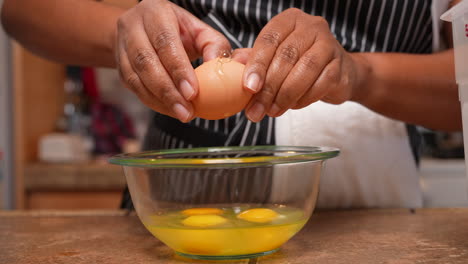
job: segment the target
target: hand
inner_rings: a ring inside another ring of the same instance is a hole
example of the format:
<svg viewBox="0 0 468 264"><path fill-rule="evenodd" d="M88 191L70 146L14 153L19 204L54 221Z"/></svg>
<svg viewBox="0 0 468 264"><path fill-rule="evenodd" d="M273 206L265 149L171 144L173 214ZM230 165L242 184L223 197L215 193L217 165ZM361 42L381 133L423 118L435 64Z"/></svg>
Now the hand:
<svg viewBox="0 0 468 264"><path fill-rule="evenodd" d="M158 112L178 119L183 122L187 122L193 118L193 107L190 101L198 94L198 82L190 61L201 56L206 61L217 57L220 51L231 50L228 40L220 33L201 21L185 10L165 0L145 0L123 14L119 19L117 24L116 43L114 51L120 76L125 85L139 96L141 101L149 107Z"/></svg>
<svg viewBox="0 0 468 264"><path fill-rule="evenodd" d="M289 109L299 109L319 100L335 104L339 104L351 99L360 83L361 69L365 69L363 60L345 51L331 33L327 23L323 18L310 15L296 9L288 9L275 17L263 28L256 40L250 54L243 77L244 87L255 94L246 108L247 117L252 121L259 122L266 114L272 117L280 116ZM237 54L238 58L247 58L245 54ZM249 51L238 51L240 53Z"/></svg>

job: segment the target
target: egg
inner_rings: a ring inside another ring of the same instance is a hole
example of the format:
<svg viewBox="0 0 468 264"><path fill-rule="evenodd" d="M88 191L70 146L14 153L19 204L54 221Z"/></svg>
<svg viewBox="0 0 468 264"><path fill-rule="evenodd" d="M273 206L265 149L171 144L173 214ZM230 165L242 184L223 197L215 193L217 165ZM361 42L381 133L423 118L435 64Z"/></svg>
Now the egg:
<svg viewBox="0 0 468 264"><path fill-rule="evenodd" d="M192 215L182 221L182 222L185 226L194 227L198 227L203 228L207 227L216 226L227 222L227 219L218 215Z"/></svg>
<svg viewBox="0 0 468 264"><path fill-rule="evenodd" d="M241 219L251 222L260 223L265 223L270 222L276 219L279 215L278 213L270 209L264 208L253 208L255 209L251 209L244 211L237 215L238 218Z"/></svg>
<svg viewBox="0 0 468 264"><path fill-rule="evenodd" d="M208 215L210 214L215 215L219 215L223 214L223 210L216 208L191 208L182 211L182 214L189 216L196 215Z"/></svg>
<svg viewBox="0 0 468 264"><path fill-rule="evenodd" d="M216 120L225 118L233 115L241 111L245 108L252 96L252 94L245 90L242 85L242 77L245 66L244 65L229 58L224 58L220 57L204 63L194 70L198 79L199 88L199 92L196 98L192 101L194 108L194 113L196 117L211 120Z"/></svg>

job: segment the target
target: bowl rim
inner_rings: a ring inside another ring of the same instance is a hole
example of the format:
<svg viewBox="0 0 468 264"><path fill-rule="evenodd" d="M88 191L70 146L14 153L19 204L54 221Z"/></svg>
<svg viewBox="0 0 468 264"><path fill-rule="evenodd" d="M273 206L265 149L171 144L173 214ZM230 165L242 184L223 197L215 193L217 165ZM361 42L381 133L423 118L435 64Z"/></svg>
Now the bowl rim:
<svg viewBox="0 0 468 264"><path fill-rule="evenodd" d="M289 146L264 145L260 146L238 146L216 147L185 148L156 150L133 153L125 153L113 156L108 159L108 163L124 166L150 168L188 168L211 167L250 167L267 166L277 164L295 163L326 160L338 156L341 151L337 148L322 146ZM217 153L221 155L224 153L228 154L245 153L248 152L273 152L282 153L282 156L264 156L220 158L164 158L164 155L191 154L205 155Z"/></svg>

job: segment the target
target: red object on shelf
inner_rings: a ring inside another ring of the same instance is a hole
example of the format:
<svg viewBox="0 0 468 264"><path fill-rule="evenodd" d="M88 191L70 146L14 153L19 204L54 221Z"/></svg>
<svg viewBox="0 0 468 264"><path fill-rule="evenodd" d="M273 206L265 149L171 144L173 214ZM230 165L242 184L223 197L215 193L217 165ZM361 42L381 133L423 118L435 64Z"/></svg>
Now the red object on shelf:
<svg viewBox="0 0 468 264"><path fill-rule="evenodd" d="M89 97L91 101L95 103L99 103L100 101L100 96L96 78L95 71L93 68L86 67L82 69L82 78L83 86L85 94Z"/></svg>
<svg viewBox="0 0 468 264"><path fill-rule="evenodd" d="M122 152L124 142L128 139L135 139L135 132L133 123L129 117L119 108L111 104L101 102L99 88L97 82L94 68L83 68L82 73L82 79L84 91L90 100L91 104L90 109L92 119L91 128L91 132L93 136L95 144L95 153L100 154L113 154Z"/></svg>

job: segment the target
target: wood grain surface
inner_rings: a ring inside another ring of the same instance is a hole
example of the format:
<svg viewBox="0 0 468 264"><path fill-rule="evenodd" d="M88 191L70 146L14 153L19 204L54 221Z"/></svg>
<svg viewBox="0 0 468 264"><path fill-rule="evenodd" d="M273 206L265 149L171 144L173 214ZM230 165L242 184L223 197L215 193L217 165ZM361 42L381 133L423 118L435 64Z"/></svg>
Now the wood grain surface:
<svg viewBox="0 0 468 264"><path fill-rule="evenodd" d="M331 211L315 213L305 227L276 253L259 259L257 263L268 264L319 263L402 263L468 263L468 209L421 209L413 213L404 209L398 210ZM143 226L134 214L127 215L124 211L47 211L43 212L0 212L0 263L103 263L165 263L169 264L184 263L213 263L215 262L196 261L176 256L173 251L154 238ZM238 261L225 263L248 263L248 261Z"/></svg>

